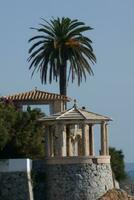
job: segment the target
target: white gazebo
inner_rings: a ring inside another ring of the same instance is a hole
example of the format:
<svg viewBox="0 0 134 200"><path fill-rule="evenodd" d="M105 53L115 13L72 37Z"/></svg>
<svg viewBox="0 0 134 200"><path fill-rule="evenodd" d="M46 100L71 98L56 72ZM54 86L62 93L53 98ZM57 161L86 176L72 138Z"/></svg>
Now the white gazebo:
<svg viewBox="0 0 134 200"><path fill-rule="evenodd" d="M88 111L83 107L82 109L77 107L76 102L73 107L70 109L50 116L39 119L39 121L43 123L44 126L45 124L45 155L46 159L51 160L51 161L59 158L59 159L63 160L71 158L74 158L76 161L76 158L95 158L102 159L103 157L103 163L105 158L109 163L110 161L109 153L108 136L108 122L111 121L111 118L104 116ZM101 144L100 155L98 156L95 155L94 146L94 126L99 124L100 126L100 136L101 140L100 142Z"/></svg>

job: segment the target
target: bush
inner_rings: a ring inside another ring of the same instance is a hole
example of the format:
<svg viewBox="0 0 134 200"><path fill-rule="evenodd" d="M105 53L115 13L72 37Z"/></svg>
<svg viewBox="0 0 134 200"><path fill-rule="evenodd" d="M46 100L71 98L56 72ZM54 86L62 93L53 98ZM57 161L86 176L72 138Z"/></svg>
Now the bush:
<svg viewBox="0 0 134 200"><path fill-rule="evenodd" d="M41 158L44 156L44 152L43 135L44 135L42 126L37 121L37 119L45 115L38 109L35 109L31 110L29 106L27 110L28 111L20 111L15 108L15 106L10 103L6 104L8 103L1 102L0 105L0 158L22 158L26 157L31 158Z"/></svg>
<svg viewBox="0 0 134 200"><path fill-rule="evenodd" d="M124 156L122 150L116 150L115 148L111 147L110 146L109 150L111 157L111 164L112 170L114 174L116 180L119 181L120 181L126 178L125 166L124 161Z"/></svg>

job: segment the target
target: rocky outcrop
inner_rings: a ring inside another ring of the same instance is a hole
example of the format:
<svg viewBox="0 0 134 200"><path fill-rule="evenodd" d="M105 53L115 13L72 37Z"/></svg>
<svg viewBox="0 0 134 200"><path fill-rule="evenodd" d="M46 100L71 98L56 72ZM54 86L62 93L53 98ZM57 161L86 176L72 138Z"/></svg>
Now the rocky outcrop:
<svg viewBox="0 0 134 200"><path fill-rule="evenodd" d="M106 193L100 198L97 200L134 200L134 197L133 197L129 195L124 191L119 189L113 189L111 190L110 190Z"/></svg>

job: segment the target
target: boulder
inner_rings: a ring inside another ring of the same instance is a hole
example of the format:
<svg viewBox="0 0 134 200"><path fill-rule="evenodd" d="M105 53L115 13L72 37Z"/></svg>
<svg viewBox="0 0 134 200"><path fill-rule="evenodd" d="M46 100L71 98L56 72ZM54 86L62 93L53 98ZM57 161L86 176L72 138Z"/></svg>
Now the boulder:
<svg viewBox="0 0 134 200"><path fill-rule="evenodd" d="M110 190L97 200L134 200L134 197L133 197L129 195L124 191L120 189L114 189Z"/></svg>

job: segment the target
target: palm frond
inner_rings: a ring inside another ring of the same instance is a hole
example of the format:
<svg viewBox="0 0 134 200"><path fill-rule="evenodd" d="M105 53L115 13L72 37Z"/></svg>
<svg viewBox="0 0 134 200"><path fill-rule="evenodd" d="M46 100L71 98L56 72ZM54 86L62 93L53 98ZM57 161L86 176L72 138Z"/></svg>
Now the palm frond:
<svg viewBox="0 0 134 200"><path fill-rule="evenodd" d="M39 38L44 39L49 38L43 35L37 35L39 36L35 36L29 39L28 42L30 42L36 39L41 39Z"/></svg>
<svg viewBox="0 0 134 200"><path fill-rule="evenodd" d="M34 49L38 46L44 43L44 40L42 41L43 40L39 41L38 42L33 44L31 48L29 49L28 53L30 54L33 50Z"/></svg>

